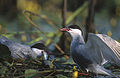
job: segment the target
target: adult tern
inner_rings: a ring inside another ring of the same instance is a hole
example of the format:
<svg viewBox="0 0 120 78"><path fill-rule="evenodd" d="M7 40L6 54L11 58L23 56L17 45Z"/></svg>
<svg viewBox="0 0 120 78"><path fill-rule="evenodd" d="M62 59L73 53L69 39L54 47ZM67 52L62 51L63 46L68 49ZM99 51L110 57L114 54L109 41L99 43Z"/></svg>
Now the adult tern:
<svg viewBox="0 0 120 78"><path fill-rule="evenodd" d="M70 50L70 53L75 63L77 63L80 67L84 69L88 72L92 72L96 74L102 74L112 76L116 76L109 70L104 68L103 66L106 62L110 62L114 63L119 66L120 66L120 43L108 36L104 34L97 34L89 33L88 36L88 40L85 44L85 42L83 38L82 32L79 26L75 25L71 25L69 26L61 29L61 31L62 31L70 33L70 34L72 38Z"/></svg>

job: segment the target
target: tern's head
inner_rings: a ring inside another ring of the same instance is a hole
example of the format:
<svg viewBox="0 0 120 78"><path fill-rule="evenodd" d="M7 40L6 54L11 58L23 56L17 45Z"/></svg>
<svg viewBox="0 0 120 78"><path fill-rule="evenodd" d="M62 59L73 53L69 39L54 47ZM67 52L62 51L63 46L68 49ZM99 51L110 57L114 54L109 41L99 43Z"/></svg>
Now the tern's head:
<svg viewBox="0 0 120 78"><path fill-rule="evenodd" d="M83 33L82 32L81 28L79 26L75 25L70 25L70 26L60 29L61 31L70 33L70 34L72 37L80 35L82 36Z"/></svg>
<svg viewBox="0 0 120 78"><path fill-rule="evenodd" d="M43 43L36 43L32 45L31 48L36 55L37 53L37 57L42 57L40 56L44 55L44 59L47 60L48 58L48 54L50 54L51 53Z"/></svg>
<svg viewBox="0 0 120 78"><path fill-rule="evenodd" d="M38 42L39 43L36 43L32 45L31 44L31 48L36 48L42 51L42 50L49 54L51 54L51 53L46 46L42 43Z"/></svg>

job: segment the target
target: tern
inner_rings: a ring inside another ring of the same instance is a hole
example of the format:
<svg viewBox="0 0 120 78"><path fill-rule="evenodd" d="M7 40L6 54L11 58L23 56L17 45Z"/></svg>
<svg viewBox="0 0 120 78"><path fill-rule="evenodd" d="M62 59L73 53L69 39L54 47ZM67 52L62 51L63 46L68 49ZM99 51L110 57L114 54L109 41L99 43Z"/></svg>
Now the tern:
<svg viewBox="0 0 120 78"><path fill-rule="evenodd" d="M80 27L76 25L70 25L70 26L63 28L59 29L63 32L68 32L71 36L72 38L70 50L70 53L75 63L79 65L80 67L88 72L91 72L97 74L108 75L112 77L115 76L110 70L106 69L105 69L103 65L107 62L115 63L116 65L120 66L120 43L108 36L104 34L97 34L89 33L88 36L88 40L89 41L85 42L82 34L83 34L83 33Z"/></svg>
<svg viewBox="0 0 120 78"><path fill-rule="evenodd" d="M12 41L13 40L10 40L4 36L1 36L0 39L0 57L3 58L1 57L12 56L14 58L25 58L25 59L29 57L33 58L37 58L43 55L45 60L49 59L48 58L48 54L49 52L45 45L42 43L37 43L30 45L32 46L27 45Z"/></svg>

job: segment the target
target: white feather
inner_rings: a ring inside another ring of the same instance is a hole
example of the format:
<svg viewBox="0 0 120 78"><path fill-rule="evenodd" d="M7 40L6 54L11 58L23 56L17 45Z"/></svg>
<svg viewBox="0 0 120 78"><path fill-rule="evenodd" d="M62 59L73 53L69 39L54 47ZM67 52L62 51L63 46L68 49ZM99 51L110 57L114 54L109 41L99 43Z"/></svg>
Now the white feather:
<svg viewBox="0 0 120 78"><path fill-rule="evenodd" d="M37 55L42 56L42 52L44 52L44 50L41 50L36 48L32 48L32 49Z"/></svg>
<svg viewBox="0 0 120 78"><path fill-rule="evenodd" d="M32 48L33 51L39 56L40 56L44 55L44 59L47 60L48 57L47 52L46 52L43 50L42 50L36 48Z"/></svg>

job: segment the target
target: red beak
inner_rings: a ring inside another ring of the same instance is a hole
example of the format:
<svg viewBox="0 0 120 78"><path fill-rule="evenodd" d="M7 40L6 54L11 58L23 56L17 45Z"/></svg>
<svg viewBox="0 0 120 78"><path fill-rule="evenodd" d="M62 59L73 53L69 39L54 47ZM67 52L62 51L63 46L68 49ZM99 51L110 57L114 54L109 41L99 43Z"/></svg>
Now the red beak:
<svg viewBox="0 0 120 78"><path fill-rule="evenodd" d="M72 29L66 28L61 28L60 31L65 32L66 31L70 31Z"/></svg>

